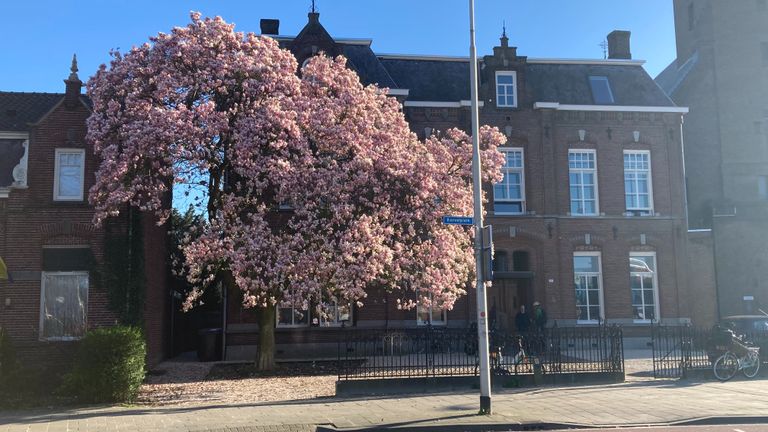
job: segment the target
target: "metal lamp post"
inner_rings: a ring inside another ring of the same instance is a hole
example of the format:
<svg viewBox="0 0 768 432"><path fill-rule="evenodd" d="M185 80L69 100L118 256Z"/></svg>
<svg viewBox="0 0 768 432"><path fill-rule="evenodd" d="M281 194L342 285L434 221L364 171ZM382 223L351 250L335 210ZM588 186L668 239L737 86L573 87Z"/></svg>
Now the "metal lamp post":
<svg viewBox="0 0 768 432"><path fill-rule="evenodd" d="M476 285L478 324L478 353L480 364L480 414L491 414L491 385L489 363L489 350L487 312L487 302L484 282L483 247L483 217L479 131L478 91L477 72L477 56L475 44L474 13L474 0L469 0L470 32L470 69L471 91L471 118L473 149L472 171L473 179L474 223L475 233L474 244L476 264Z"/></svg>

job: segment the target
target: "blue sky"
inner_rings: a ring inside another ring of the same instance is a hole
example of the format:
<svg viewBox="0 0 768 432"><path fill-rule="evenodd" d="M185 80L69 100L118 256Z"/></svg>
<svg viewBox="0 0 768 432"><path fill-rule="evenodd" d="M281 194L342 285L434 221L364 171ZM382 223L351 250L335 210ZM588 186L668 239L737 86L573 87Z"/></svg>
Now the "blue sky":
<svg viewBox="0 0 768 432"><path fill-rule="evenodd" d="M197 10L208 16L218 15L236 24L238 30L258 32L260 18L280 18L280 34L296 35L306 22L310 0L207 0L44 0L9 1L0 1L0 14L4 19L0 31L2 66L0 70L0 91L32 91L63 92L63 80L67 75L72 52L78 54L81 80L89 77L100 64L108 61L110 48L118 48L124 51L147 40L149 36L188 23L190 10ZM490 53L501 32L502 21L506 21L510 44L518 46L518 54L534 57L603 58L600 43L612 29L632 30L632 52L634 58L647 60L646 68L653 77L675 58L672 0L476 0L477 49L480 55ZM468 8L466 0L316 0L321 22L333 37L373 38L373 51L385 53L468 55Z"/></svg>

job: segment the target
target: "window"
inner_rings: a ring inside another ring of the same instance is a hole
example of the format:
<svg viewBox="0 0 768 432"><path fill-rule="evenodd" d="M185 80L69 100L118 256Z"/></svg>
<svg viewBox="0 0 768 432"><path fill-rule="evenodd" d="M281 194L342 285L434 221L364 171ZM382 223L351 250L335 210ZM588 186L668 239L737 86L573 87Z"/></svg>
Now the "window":
<svg viewBox="0 0 768 432"><path fill-rule="evenodd" d="M590 76L589 79L590 85L594 103L602 105L605 104L614 104L614 99L608 78L605 76Z"/></svg>
<svg viewBox="0 0 768 432"><path fill-rule="evenodd" d="M623 156L624 158L624 176L626 209L630 212L635 211L649 214L653 212L650 152L646 151L625 151Z"/></svg>
<svg viewBox="0 0 768 432"><path fill-rule="evenodd" d="M575 290L578 322L586 323L599 322L603 317L602 300L601 257L599 252L578 252L574 254L574 286Z"/></svg>
<svg viewBox="0 0 768 432"><path fill-rule="evenodd" d="M654 321L658 320L658 293L656 269L656 258L655 253L649 252L636 253L632 252L629 257L630 269L630 282L633 312L633 316L636 321Z"/></svg>
<svg viewBox="0 0 768 432"><path fill-rule="evenodd" d="M500 150L505 156L505 162L502 168L503 178L499 183L494 184L494 212L497 214L522 214L525 210L524 166L523 149L517 149L501 148Z"/></svg>
<svg viewBox="0 0 768 432"><path fill-rule="evenodd" d="M309 325L309 313L308 309L303 307L299 302L286 301L278 310L277 317L277 327L301 327Z"/></svg>
<svg viewBox="0 0 768 432"><path fill-rule="evenodd" d="M694 12L695 14L694 6L693 2L691 2L688 7L688 11L687 15L688 21L688 27L689 31L694 29L695 23L695 19Z"/></svg>
<svg viewBox="0 0 768 432"><path fill-rule="evenodd" d="M597 171L596 166L596 152L593 150L570 150L569 155L570 208L570 214L583 216L588 215L597 215L598 211Z"/></svg>
<svg viewBox="0 0 768 432"><path fill-rule="evenodd" d="M417 325L445 325L447 321L447 311L443 309L436 304L431 302L432 296L430 292L429 298L431 303L430 307L425 306L420 302L417 308Z"/></svg>
<svg viewBox="0 0 768 432"><path fill-rule="evenodd" d="M516 72L512 71L496 71L496 85L497 107L517 107L516 86Z"/></svg>
<svg viewBox="0 0 768 432"><path fill-rule="evenodd" d="M762 42L761 44L761 48L762 62L763 66L768 66L768 42Z"/></svg>
<svg viewBox="0 0 768 432"><path fill-rule="evenodd" d="M339 305L337 301L333 301L332 303L325 306L324 309L324 316L322 313L319 321L321 326L327 327L338 326L350 321L352 316L351 307L349 304L345 304Z"/></svg>
<svg viewBox="0 0 768 432"><path fill-rule="evenodd" d="M758 198L761 200L768 200L768 176L763 175L758 177Z"/></svg>
<svg viewBox="0 0 768 432"><path fill-rule="evenodd" d="M40 340L72 340L80 338L85 334L87 323L88 295L89 285L88 272L43 272L41 279L40 326Z"/></svg>
<svg viewBox="0 0 768 432"><path fill-rule="evenodd" d="M61 201L83 201L84 158L85 160L85 153L83 149L56 149L55 154L54 193L54 200Z"/></svg>

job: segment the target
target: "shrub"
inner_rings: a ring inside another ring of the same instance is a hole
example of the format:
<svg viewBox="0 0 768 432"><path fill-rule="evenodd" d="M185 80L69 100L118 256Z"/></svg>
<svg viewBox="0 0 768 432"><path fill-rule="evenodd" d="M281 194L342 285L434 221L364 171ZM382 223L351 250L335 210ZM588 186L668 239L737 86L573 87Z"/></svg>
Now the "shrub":
<svg viewBox="0 0 768 432"><path fill-rule="evenodd" d="M145 375L145 366L146 346L141 332L137 327L119 327L100 328L87 333L80 343L75 359L73 370L65 378L64 391L82 401L89 402L122 402L134 400Z"/></svg>

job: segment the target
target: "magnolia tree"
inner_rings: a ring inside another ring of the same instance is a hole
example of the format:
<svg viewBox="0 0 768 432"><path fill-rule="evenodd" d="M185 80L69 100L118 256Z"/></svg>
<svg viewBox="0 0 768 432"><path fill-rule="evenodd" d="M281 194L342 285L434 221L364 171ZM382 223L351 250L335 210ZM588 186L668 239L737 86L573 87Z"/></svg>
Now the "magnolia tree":
<svg viewBox="0 0 768 432"><path fill-rule="evenodd" d="M204 289L218 282L241 291L243 307L256 308L260 331L258 365L262 370L273 367L275 313L278 307L289 305L323 316L336 305L364 305L368 290L379 287L398 294L400 308L413 308L418 303L450 309L471 283L474 267L471 229L440 224L442 214L471 214L471 138L460 130L450 130L421 141L410 131L398 102L377 86L363 86L342 58L315 57L299 71L295 58L270 38L237 32L220 18L204 19L193 13L190 25L150 38L150 42L123 55L115 52L109 69L103 65L87 85L94 109L89 121L88 139L102 161L90 197L97 224L129 205L168 218L168 192L191 194L209 219L201 232L188 237L183 246L186 275L195 288L185 303L187 308L195 305ZM496 149L505 139L495 128L481 128L483 180L499 181L503 156Z"/></svg>

